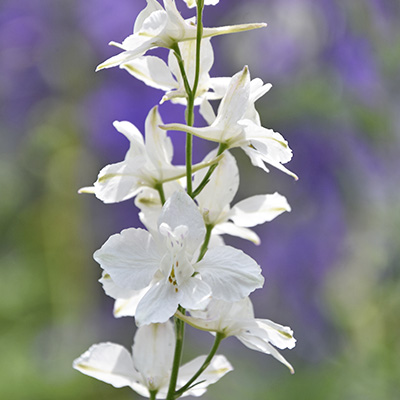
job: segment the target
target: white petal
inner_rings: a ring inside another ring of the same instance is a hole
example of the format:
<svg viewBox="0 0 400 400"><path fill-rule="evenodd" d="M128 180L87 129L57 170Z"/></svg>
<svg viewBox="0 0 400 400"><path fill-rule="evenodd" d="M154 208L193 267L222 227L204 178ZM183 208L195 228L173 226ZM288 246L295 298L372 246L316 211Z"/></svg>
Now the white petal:
<svg viewBox="0 0 400 400"><path fill-rule="evenodd" d="M164 61L158 57L152 56L142 56L120 66L136 78L142 81L148 86L167 91L177 87L177 82L173 77L168 67Z"/></svg>
<svg viewBox="0 0 400 400"><path fill-rule="evenodd" d="M175 291L175 287L168 282L164 282L160 281L151 288L141 300L136 310L135 320L138 326L151 324L154 323L161 323L166 322L169 318L173 316L181 300L182 295L179 291Z"/></svg>
<svg viewBox="0 0 400 400"><path fill-rule="evenodd" d="M285 173L291 176L296 180L298 180L297 175L284 166L274 157L270 155L263 149L259 151L260 145L255 141L252 142L258 147L256 148L248 147L242 147L245 152L250 158L253 165L263 169L267 172L270 171L264 166L264 162L265 162L271 165Z"/></svg>
<svg viewBox="0 0 400 400"><path fill-rule="evenodd" d="M173 154L173 149L171 139L166 135L165 131L158 127L163 124L157 106L152 108L147 117L145 122L146 140L146 151L149 158L161 178L163 175L163 170L172 167L171 162Z"/></svg>
<svg viewBox="0 0 400 400"><path fill-rule="evenodd" d="M131 354L122 346L111 343L102 343L93 346L73 362L73 367L79 371L87 375L110 384L118 388L126 386L130 386L133 382L139 378L137 373L134 368Z"/></svg>
<svg viewBox="0 0 400 400"><path fill-rule="evenodd" d="M173 230L179 226L187 226L189 229L186 238L186 247L189 254L193 254L201 244L204 238L206 232L203 218L194 201L183 191L177 191L167 201L164 206L158 222L159 225L166 222Z"/></svg>
<svg viewBox="0 0 400 400"><path fill-rule="evenodd" d="M232 137L231 128L236 125L239 120L243 117L246 111L250 93L250 76L247 65L243 70L237 73L232 77L224 97L223 98L219 107L216 120L214 122L213 126L218 126L224 129L228 129L230 131L224 133L223 141L226 141Z"/></svg>
<svg viewBox="0 0 400 400"><path fill-rule="evenodd" d="M123 288L115 284L110 275L103 271L102 276L99 280L99 281L102 285L104 290L107 295L115 299L128 299L138 293L138 291L133 290L125 288Z"/></svg>
<svg viewBox="0 0 400 400"><path fill-rule="evenodd" d="M257 195L238 202L231 210L229 217L234 223L242 227L251 227L272 220L281 214L286 211L290 211L291 209L285 197L277 193L270 195Z"/></svg>
<svg viewBox="0 0 400 400"><path fill-rule="evenodd" d="M148 232L142 229L136 229L133 228L124 230L119 234L112 235L101 248L94 253L94 258L111 277L115 283L123 288L135 290L143 289L149 285L160 264L161 257L151 236Z"/></svg>
<svg viewBox="0 0 400 400"><path fill-rule="evenodd" d="M215 120L216 116L214 111L211 105L207 99L203 99L203 100L200 104L200 106L199 111L201 115L206 121L210 126Z"/></svg>
<svg viewBox="0 0 400 400"><path fill-rule="evenodd" d="M234 369L224 355L215 355L210 364L206 369L193 384L195 386L183 395L201 396L206 390L208 386L216 382L229 372ZM177 386L178 389L184 385L197 371L201 367L207 356L200 356L182 366L179 371Z"/></svg>
<svg viewBox="0 0 400 400"><path fill-rule="evenodd" d="M139 51L124 51L117 55L111 57L106 60L100 64L96 67L96 72L103 69L114 67L129 61L141 55L143 51L142 48L139 48Z"/></svg>
<svg viewBox="0 0 400 400"><path fill-rule="evenodd" d="M213 28L204 28L203 33L203 38L226 34L245 31L250 30L266 27L268 25L265 23L252 23L248 24L243 24Z"/></svg>
<svg viewBox="0 0 400 400"><path fill-rule="evenodd" d="M225 244L225 243L222 237L218 235L215 231L215 227L212 232L211 238L209 244L209 248L213 247L224 246Z"/></svg>
<svg viewBox="0 0 400 400"><path fill-rule="evenodd" d="M201 211L207 224L215 225L223 212L225 211L236 194L239 186L239 172L235 158L228 152L224 152L224 156L219 162L217 167L214 171L208 183L201 193L196 198ZM194 187L198 186L206 174L206 170L201 170L195 174ZM216 150L207 155L204 161L214 158L216 154Z"/></svg>
<svg viewBox="0 0 400 400"><path fill-rule="evenodd" d="M162 206L159 194L157 190L149 188L144 188L141 192L135 199L135 204L141 211L139 215L141 221L145 226L152 234L155 233L153 236L158 235L158 225L157 221L162 211ZM183 187L180 182L176 181L170 181L172 182L167 182L163 185L165 197L167 198L171 197L174 192L178 190L183 190Z"/></svg>
<svg viewBox="0 0 400 400"><path fill-rule="evenodd" d="M126 155L125 159L139 157L143 156L145 149L143 137L139 130L133 124L128 121L114 121L113 125L117 131L121 133L128 139L130 143L130 147Z"/></svg>
<svg viewBox="0 0 400 400"><path fill-rule="evenodd" d="M275 346L281 349L285 349L287 348L292 349L296 345L296 340L293 336L293 332L290 327L281 325L269 320L265 319L255 319L256 323L259 329L258 333L260 336L263 335L270 342ZM262 330L262 335L260 332Z"/></svg>
<svg viewBox="0 0 400 400"><path fill-rule="evenodd" d="M237 123L242 126L243 126L245 134L245 141L239 144L251 159L253 165L266 169L261 166L262 162L266 162L298 179L295 174L282 165L292 159L292 152L286 140L277 132L259 126L252 121L243 119Z"/></svg>
<svg viewBox="0 0 400 400"><path fill-rule="evenodd" d="M99 282L101 282L104 290L106 294L116 300L114 304L113 314L117 318L128 316L135 316L137 306L139 302L149 289L149 287L139 290L132 290L120 287L115 284L112 280L110 276L103 271L103 275Z"/></svg>
<svg viewBox="0 0 400 400"><path fill-rule="evenodd" d="M141 36L150 38L154 38L157 40L162 36L163 30L167 27L169 18L165 10L160 9L151 13L148 17L144 20L140 30L136 36Z"/></svg>
<svg viewBox="0 0 400 400"><path fill-rule="evenodd" d="M224 97L226 93L230 83L231 79L231 77L212 77L210 81L210 87L213 89L215 97L210 98L212 99L216 99Z"/></svg>
<svg viewBox="0 0 400 400"><path fill-rule="evenodd" d="M162 6L155 0L147 0L147 6L140 12L135 21L134 29L134 33L138 32L142 29L143 23L152 13L156 11L163 10Z"/></svg>
<svg viewBox="0 0 400 400"><path fill-rule="evenodd" d="M121 44L114 42L110 42L109 44L117 47L124 50L120 54L113 56L106 60L96 67L96 72L102 69L114 67L130 61L136 58L141 56L148 50L154 46L154 38L142 37L135 35L131 35Z"/></svg>
<svg viewBox="0 0 400 400"><path fill-rule="evenodd" d="M204 139L216 142L224 142L223 131L218 127L211 126L207 127L191 127L187 125L178 123L172 123L170 124L166 124L161 126L162 129L169 130L175 130L177 131L188 132L203 139Z"/></svg>
<svg viewBox="0 0 400 400"><path fill-rule="evenodd" d="M237 301L247 296L254 290L263 286L264 280L261 274L261 270L257 263L250 257L241 251L229 246L222 246L209 249L203 259L195 267L199 272L203 280L211 286L214 298L227 301Z"/></svg>
<svg viewBox="0 0 400 400"><path fill-rule="evenodd" d="M190 8L194 8L196 5L196 0L184 0L188 7Z"/></svg>
<svg viewBox="0 0 400 400"><path fill-rule="evenodd" d="M173 359L175 343L175 335L173 326L169 320L165 323L161 324L152 324L139 327L135 336L133 348L133 358L135 367L144 377L147 383L149 390L156 390L168 385L168 380Z"/></svg>
<svg viewBox="0 0 400 400"><path fill-rule="evenodd" d="M264 85L262 80L260 78L256 78L251 81L250 86L250 99L252 103L253 103L266 94L272 87L273 86L269 83L268 83Z"/></svg>
<svg viewBox="0 0 400 400"><path fill-rule="evenodd" d="M105 203L114 203L123 201L133 197L142 189L140 169L143 165L144 159L132 159L130 160L108 165L102 169L99 173L97 180L94 184L94 192L97 198L101 200Z"/></svg>
<svg viewBox="0 0 400 400"><path fill-rule="evenodd" d="M289 368L292 374L294 370L292 366L273 346L266 340L256 335L254 335L244 330L241 334L236 336L245 346L253 350L259 351L266 354L270 354L279 361Z"/></svg>
<svg viewBox="0 0 400 400"><path fill-rule="evenodd" d="M243 330L244 324L248 324L249 321L254 321L254 313L252 304L248 297L236 302L228 302L220 300L212 299L205 310L190 310L191 317L179 315L180 318L191 325L199 329L223 333L227 336L235 335Z"/></svg>
<svg viewBox="0 0 400 400"><path fill-rule="evenodd" d="M245 239L250 241L257 245L261 243L259 236L253 231L247 228L241 227L229 222L224 222L226 223L221 223L216 225L213 230L213 234L219 235L222 234L227 234Z"/></svg>
<svg viewBox="0 0 400 400"><path fill-rule="evenodd" d="M179 290L182 294L182 297L180 303L181 306L187 309L197 310L198 309L204 309L207 305L210 300L210 297L212 293L211 289L208 284L195 277L187 279L182 285L179 285Z"/></svg>

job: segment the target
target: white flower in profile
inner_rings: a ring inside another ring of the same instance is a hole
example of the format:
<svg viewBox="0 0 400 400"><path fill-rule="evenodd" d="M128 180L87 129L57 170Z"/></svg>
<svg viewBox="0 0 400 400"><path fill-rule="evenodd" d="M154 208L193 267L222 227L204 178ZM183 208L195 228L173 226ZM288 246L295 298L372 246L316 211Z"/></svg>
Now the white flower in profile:
<svg viewBox="0 0 400 400"><path fill-rule="evenodd" d="M137 305L135 315L136 322L139 326L154 323L165 322L173 315L179 305L188 309L204 309L209 301L210 296L228 301L237 301L263 285L263 279L260 268L254 260L241 251L228 246L221 246L209 250L201 260L197 261L200 246L203 242L206 231L202 216L193 200L185 192L179 191L173 194L164 205L158 221L158 231L150 233L142 229L127 229L118 234L112 235L101 248L95 252L94 257L118 288L136 291L149 288Z"/></svg>
<svg viewBox="0 0 400 400"><path fill-rule="evenodd" d="M270 85L260 85L260 81L255 81L252 88L248 68L244 66L244 69L233 76L230 81L226 92L219 106L217 115L210 126L198 128L176 123L165 125L161 128L188 132L207 140L214 141L222 144L227 148L241 147L250 158L252 164L268 172L265 162L296 178L298 177L283 165L292 159L292 152L286 140L278 133L260 126L259 116L255 109L254 104L257 99L269 89ZM203 114L208 120L211 110L203 110Z"/></svg>
<svg viewBox="0 0 400 400"><path fill-rule="evenodd" d="M196 5L196 0L183 0L187 5L190 8L194 8ZM204 5L215 5L219 3L219 0L204 0Z"/></svg>
<svg viewBox="0 0 400 400"><path fill-rule="evenodd" d="M237 203L231 207L230 204L233 200L239 188L239 171L235 158L231 155L229 151L226 151L223 158L221 158L208 183L196 198L200 210L203 215L206 225L213 227L212 235L228 234L252 241L256 244L260 244L260 239L256 233L249 228L272 220L284 212L291 210L286 198L278 193L252 196ZM202 170L195 173L194 187L198 186L202 180L206 172ZM212 159L216 155L214 150L203 160Z"/></svg>
<svg viewBox="0 0 400 400"><path fill-rule="evenodd" d="M280 353L274 348L285 349L292 349L295 345L296 341L293 335L293 331L288 327L277 324L269 320L254 318L254 313L253 306L249 297L236 302L227 302L213 299L208 305L206 311L190 311L191 316L184 315L178 311L176 316L198 329L221 333L225 337L234 336L250 349L271 355L286 366L294 374L294 369Z"/></svg>
<svg viewBox="0 0 400 400"><path fill-rule="evenodd" d="M173 325L169 321L162 324L154 324L141 327L136 332L132 349L132 354L123 346L108 342L94 345L73 362L73 367L82 373L112 385L117 388L130 387L141 396L148 397L155 393L158 399L166 398L171 371L174 350L175 336ZM184 392L183 396L191 395L196 396L202 395L210 384L213 384L233 369L228 360L223 355L217 355L206 369L194 383L194 387ZM183 386L203 364L206 357L201 356L180 367L177 384L177 389Z"/></svg>
<svg viewBox="0 0 400 400"><path fill-rule="evenodd" d="M79 193L93 193L101 200L105 203L111 203L123 201L133 197L137 194L145 187L155 187L159 184L182 177L185 173L185 166L173 166L171 162L173 155L173 147L170 139L159 126L162 122L157 107L153 107L147 116L145 124L146 141L144 142L143 136L135 126L127 121L114 121L114 127L128 139L130 143L130 147L123 161L113 164L108 165L101 170L93 187L87 187L80 189Z"/></svg>
<svg viewBox="0 0 400 400"><path fill-rule="evenodd" d="M157 188L157 186L177 180L185 176L186 172L185 166L176 166L172 165L173 149L171 140L159 126L162 122L157 107L152 107L145 121L145 142L139 130L131 123L127 121L115 121L113 126L129 140L130 146L123 161L108 165L101 170L96 181L92 187L80 188L79 193L92 193L105 203L111 203L120 202L134 197L145 188ZM210 163L201 163L193 166L193 171L207 167ZM210 162L216 162L217 159Z"/></svg>
<svg viewBox="0 0 400 400"><path fill-rule="evenodd" d="M141 56L129 62L121 64L120 68L124 69L136 78L142 81L149 86L162 90L166 92L160 103L170 100L175 103L186 104L187 93L178 63L173 51L170 51L168 59L168 66L161 58L154 56ZM217 93L214 89L214 85L218 90L222 82L227 78L211 78L209 73L214 61L214 55L210 38L202 39L198 86L195 96L195 105L199 105L204 99L213 100L222 98L223 94L220 89ZM193 87L196 69L196 41L187 41L178 43L184 65L186 74L190 87ZM208 91L211 89L215 91Z"/></svg>
<svg viewBox="0 0 400 400"><path fill-rule="evenodd" d="M149 50L157 47L172 48L179 42L191 40L195 40L197 36L197 28L192 18L185 21L176 7L175 0L164 0L164 9L157 0L147 0L147 7L139 13L134 25L134 30L133 34L127 37L122 43L110 42L110 44L120 48L123 52L106 60L98 66L96 70L113 67L130 61L142 55ZM264 27L266 23L256 23L252 24L246 24L213 28L203 28L203 38L243 31Z"/></svg>

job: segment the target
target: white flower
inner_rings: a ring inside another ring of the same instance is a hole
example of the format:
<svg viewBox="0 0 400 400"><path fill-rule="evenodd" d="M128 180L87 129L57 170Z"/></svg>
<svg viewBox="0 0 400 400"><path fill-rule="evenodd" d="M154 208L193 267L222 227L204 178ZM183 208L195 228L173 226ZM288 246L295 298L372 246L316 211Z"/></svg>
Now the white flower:
<svg viewBox="0 0 400 400"><path fill-rule="evenodd" d="M262 195L256 195L245 199L237 203L231 209L230 204L235 196L239 187L239 172L235 158L231 155L229 151L225 151L223 157L219 162L208 183L196 198L199 208L203 215L206 224L214 227L212 233L214 235L228 234L246 239L258 244L261 243L257 233L247 228L271 221L282 213L291 209L285 197L277 193ZM202 181L205 174L204 170L196 172L194 180L194 188ZM204 161L214 158L215 150L206 157Z"/></svg>
<svg viewBox="0 0 400 400"><path fill-rule="evenodd" d="M263 128L259 124L259 117L254 107L254 102L269 89L269 85L260 86L258 81L252 86L256 89L252 92L248 68L246 66L242 71L234 75L231 79L228 87L219 107L217 116L210 126L198 128L176 123L164 125L163 129L177 130L191 133L204 139L221 143L228 148L241 147L250 158L252 163L268 172L264 162L268 163L297 179L295 174L282 165L292 159L292 152L283 136L270 129ZM209 120L211 110L203 110L203 115Z"/></svg>
<svg viewBox="0 0 400 400"><path fill-rule="evenodd" d="M124 161L108 165L101 170L93 187L88 187L80 189L79 193L93 193L101 200L106 203L111 203L123 201L133 197L145 187L154 187L158 184L171 180L177 179L185 174L185 166L173 166L171 162L173 155L173 147L170 139L159 126L162 121L156 106L149 113L145 121L146 142L144 142L142 135L134 125L127 121L115 121L113 126L129 140L130 144L129 150L126 154Z"/></svg>
<svg viewBox="0 0 400 400"><path fill-rule="evenodd" d="M101 343L93 346L73 362L73 367L83 373L110 384L118 388L128 386L142 396L150 398L150 392L157 392L156 398L162 399L166 397L170 377L174 351L175 335L173 325L169 321L163 324L156 324L140 327L137 331L135 336L131 354L127 349L120 345L112 343ZM233 369L231 365L225 357L217 354L206 369L194 383L194 387L183 394L183 396L191 395L200 397L206 390L207 386L214 383ZM177 389L183 386L204 363L205 356L201 356L182 366L179 371Z"/></svg>
<svg viewBox="0 0 400 400"><path fill-rule="evenodd" d="M254 318L254 312L252 304L248 297L237 302L231 303L218 300L212 300L208 305L206 311L190 311L192 316L187 316L177 311L176 316L195 327L206 331L222 333L225 337L234 336L249 348L266 354L270 354L279 361L288 367L291 372L294 373L293 368L279 352L274 348L285 349L292 349L295 345L296 341L293 336L293 331L288 327L280 325L266 319L260 319Z"/></svg>
<svg viewBox="0 0 400 400"><path fill-rule="evenodd" d="M209 250L201 261L197 262L198 253L206 232L203 219L195 203L185 192L180 191L175 193L166 201L158 222L158 232L150 233L142 229L127 229L116 235L112 235L94 255L95 259L118 287L136 291L150 287L137 306L135 316L137 325L164 322L175 313L178 305L190 309L204 309L209 301L210 296L228 301L237 301L263 285L263 279L260 268L254 260L241 251L228 246L217 247Z"/></svg>
<svg viewBox="0 0 400 400"><path fill-rule="evenodd" d="M98 66L96 70L113 67L130 61L143 54L148 50L157 47L173 48L179 42L197 39L197 28L192 19L184 20L177 9L175 4L175 0L164 0L164 5L165 9L155 0L147 0L147 6L138 16L135 22L133 34L127 37L121 44L114 42L110 42L110 44L121 48L124 52L110 58ZM213 28L203 28L203 35L204 38L225 34L249 30L263 27L267 25L263 23L255 23L253 24L246 24Z"/></svg>
<svg viewBox="0 0 400 400"><path fill-rule="evenodd" d="M186 175L186 166L176 166L172 165L173 149L171 140L159 126L162 122L157 106L152 108L146 118L145 127L146 139L145 143L142 135L134 125L127 121L115 121L113 126L129 140L130 146L123 161L108 165L101 170L93 187L80 188L79 193L93 193L105 203L112 203L124 201L135 196L147 187L154 188L161 184L179 179ZM193 165L193 171L204 168L210 163ZM215 159L211 163L219 161Z"/></svg>
<svg viewBox="0 0 400 400"><path fill-rule="evenodd" d="M184 0L184 1L190 9L196 7L196 0ZM219 0L204 0L204 5L215 5L219 3Z"/></svg>
<svg viewBox="0 0 400 400"><path fill-rule="evenodd" d="M186 104L187 94L179 66L173 51L170 51L168 59L168 66L161 58L154 56L141 56L129 62L121 64L120 68L124 69L132 75L149 86L162 90L166 92L160 103L170 100L175 103ZM222 98L223 94L220 89L218 93L208 91L216 86L218 90L222 80L226 78L211 78L209 72L213 64L214 56L210 38L202 39L199 78L196 94L195 104L197 105L206 99L214 100ZM196 65L196 41L188 41L178 43L184 64L186 74L190 87L193 87L195 77Z"/></svg>

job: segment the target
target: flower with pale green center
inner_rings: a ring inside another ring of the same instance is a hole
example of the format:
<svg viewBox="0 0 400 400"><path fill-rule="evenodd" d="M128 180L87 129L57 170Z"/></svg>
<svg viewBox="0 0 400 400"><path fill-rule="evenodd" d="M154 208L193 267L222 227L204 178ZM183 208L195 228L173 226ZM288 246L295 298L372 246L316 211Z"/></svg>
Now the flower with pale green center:
<svg viewBox="0 0 400 400"><path fill-rule="evenodd" d="M146 142L136 126L127 121L115 121L113 126L129 140L130 146L123 161L108 165L101 170L96 181L92 187L80 188L79 193L92 193L105 203L111 203L120 202L134 197L146 187L155 188L162 184L177 180L185 176L186 172L185 166L176 166L172 165L173 147L170 139L159 126L162 122L157 106L149 112L145 124ZM210 163L194 165L193 170L207 167Z"/></svg>
<svg viewBox="0 0 400 400"><path fill-rule="evenodd" d="M196 198L200 210L203 215L206 225L213 226L212 235L228 234L250 240L256 244L260 244L260 239L256 233L249 228L272 220L281 214L286 211L292 211L285 197L277 193L262 195L255 195L240 201L231 207L230 204L233 200L239 188L239 171L235 158L231 155L229 151L226 151L223 158L221 158L208 183ZM194 181L195 188L203 179L206 171L199 171L195 174ZM212 151L204 160L215 158L215 151Z"/></svg>
<svg viewBox="0 0 400 400"><path fill-rule="evenodd" d="M179 305L189 309L204 309L209 301L211 296L228 301L237 301L263 285L264 280L259 266L254 260L241 251L228 246L222 246L210 249L201 260L197 261L200 247L204 240L206 230L202 216L193 200L182 190L173 194L164 205L158 221L158 232L150 233L142 229L127 229L118 234L112 235L101 248L95 252L94 258L117 286L125 290L137 291L149 288L137 305L135 312L136 323L140 325L165 322L174 314Z"/></svg>
<svg viewBox="0 0 400 400"><path fill-rule="evenodd" d="M283 165L292 159L292 152L286 140L278 133L260 126L259 117L254 107L255 101L271 86L265 85L260 87L258 82L253 86L257 89L252 93L248 67L245 68L231 78L226 92L218 109L217 116L210 126L197 128L182 124L174 123L161 126L163 129L187 132L207 140L214 141L222 144L227 148L241 147L254 165L268 172L268 170L264 163L268 163L297 179L297 176ZM203 115L209 116L211 110L203 110Z"/></svg>
<svg viewBox="0 0 400 400"><path fill-rule="evenodd" d="M164 9L157 0L147 0L147 7L139 13L134 25L134 30L133 34L127 37L122 43L110 42L110 45L116 46L123 50L123 52L106 60L97 67L96 71L106 68L117 66L128 62L142 55L152 48L161 47L172 49L177 43L185 41L194 40L197 38L197 27L193 19L185 20L176 8L175 0L164 0ZM213 28L203 28L203 38L232 33L250 30L266 26L266 23L255 23Z"/></svg>
<svg viewBox="0 0 400 400"><path fill-rule="evenodd" d="M156 398L161 399L166 398L171 371L171 367L173 359L175 339L175 333L171 321L165 323L148 325L139 328L136 332L132 349L132 354L123 346L108 342L94 345L73 362L73 367L82 373L112 385L117 388L130 387L141 396L150 397L151 393L156 393ZM216 355L210 364L195 382L192 388L185 392L183 395L201 396L209 385L215 383L233 368L227 359L221 355ZM205 361L206 356L201 356L180 367L177 384L177 389L184 386Z"/></svg>
<svg viewBox="0 0 400 400"><path fill-rule="evenodd" d="M225 337L234 336L243 343L246 347L266 354L270 354L290 369L291 373L294 373L294 369L280 353L274 348L285 349L291 349L295 346L296 340L293 336L293 332L289 327L280 325L266 319L262 319L254 318L254 312L252 302L248 297L237 302L228 302L214 299L210 301L206 310L202 311L194 310L190 312L191 316L184 315L178 311L176 316L196 328L214 333L218 332L224 335Z"/></svg>

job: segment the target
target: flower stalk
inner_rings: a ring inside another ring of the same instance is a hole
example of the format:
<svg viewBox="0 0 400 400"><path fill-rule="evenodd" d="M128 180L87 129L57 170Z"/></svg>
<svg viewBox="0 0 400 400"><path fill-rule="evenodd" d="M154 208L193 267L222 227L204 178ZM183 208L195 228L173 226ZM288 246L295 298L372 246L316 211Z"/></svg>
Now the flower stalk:
<svg viewBox="0 0 400 400"><path fill-rule="evenodd" d="M129 121L114 121L114 127L129 140L129 148L123 161L108 165L101 170L93 186L82 188L79 193L91 193L105 203L115 203L136 197L135 204L140 210L139 217L145 228L128 228L109 237L93 257L102 269L101 283L107 295L115 299L114 317L134 317L137 327L131 352L122 346L108 342L94 345L73 362L74 369L117 387L128 386L141 395L154 399L175 400L184 395L199 396L233 368L225 356L217 354L221 341L228 336L234 336L248 347L272 356L293 371L292 367L276 349L294 348L295 342L291 329L268 320L255 318L249 294L263 286L264 280L260 265L251 257L240 250L224 244L222 234L230 234L260 244L260 238L250 228L273 219L291 209L284 196L277 193L251 196L231 206L239 185L239 169L229 148L240 147L249 156L253 165L268 172L265 162L296 178L283 164L291 159L292 153L285 139L278 133L261 126L261 120L254 103L272 87L257 78L252 80L247 66L230 78L211 77L209 73L214 60L210 37L264 27L263 23L211 28L203 27L204 6L215 6L220 0L183 0L189 8L196 7L196 21L183 19L174 0L147 0L147 6L138 16L132 33L121 43L111 42L123 51L99 65L98 70L117 66L154 88L165 91L161 103L168 101L185 105L186 124L163 124L158 106L153 107L146 118L144 135ZM200 356L182 365L186 323L199 330L214 333L215 340L208 354ZM168 129L186 132L185 165L173 166L173 144L167 133ZM219 145L199 163L193 164L193 135ZM169 50L168 64L157 56L147 56L147 51L160 46ZM197 105L208 126L195 127L195 109ZM220 100L216 116L210 101Z"/></svg>

